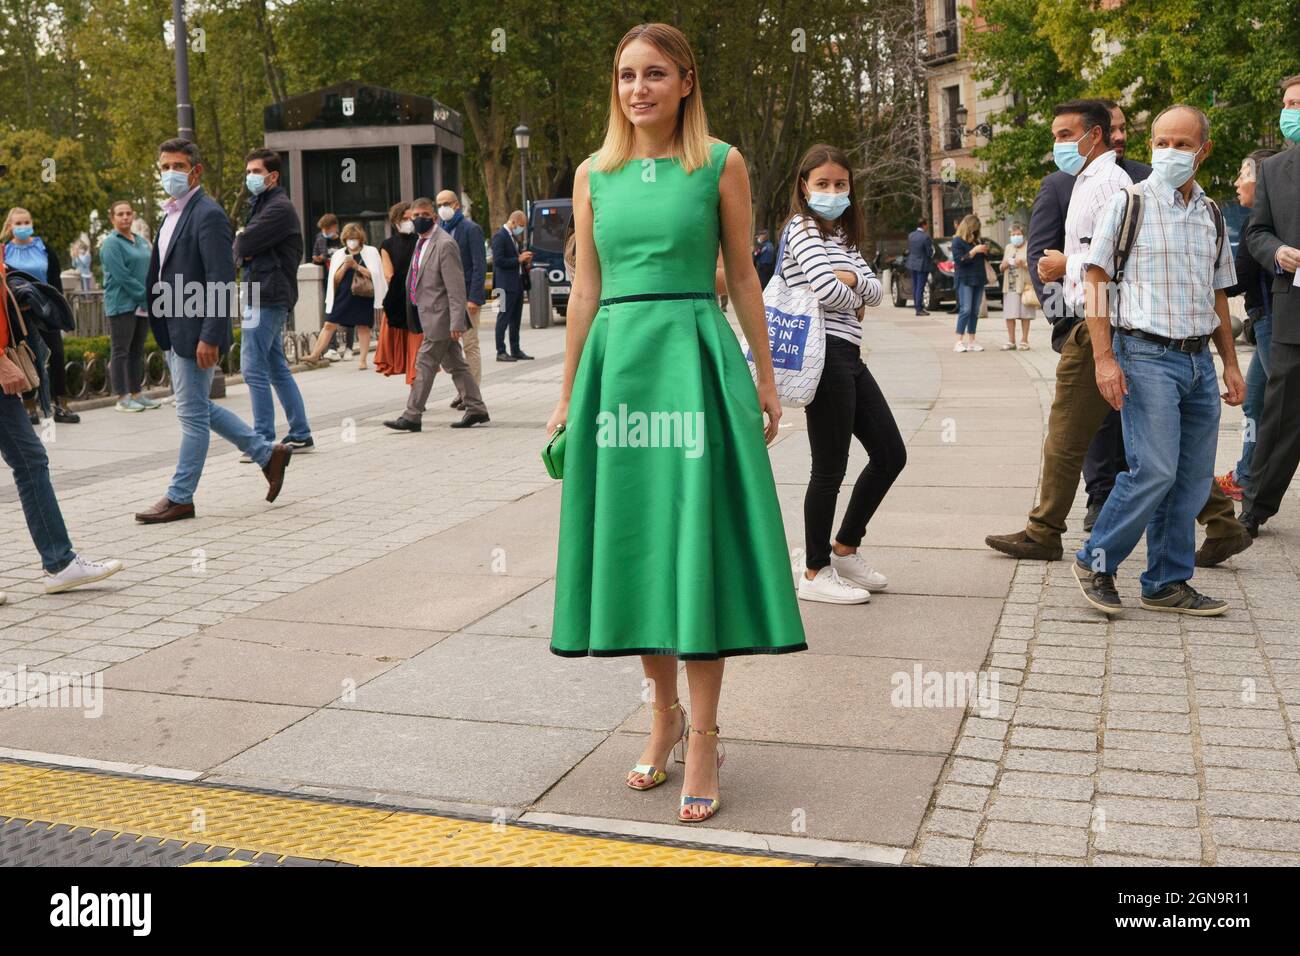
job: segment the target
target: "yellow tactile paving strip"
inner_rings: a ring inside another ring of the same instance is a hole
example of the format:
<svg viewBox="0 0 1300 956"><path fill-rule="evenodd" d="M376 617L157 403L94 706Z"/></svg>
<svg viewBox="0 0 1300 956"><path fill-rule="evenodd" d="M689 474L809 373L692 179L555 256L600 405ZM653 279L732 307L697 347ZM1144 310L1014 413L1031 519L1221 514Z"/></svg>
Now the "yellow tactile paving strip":
<svg viewBox="0 0 1300 956"><path fill-rule="evenodd" d="M224 846L281 856L332 860L359 865L638 866L800 866L800 861L625 841L457 819L419 813L311 800L211 786L47 767L0 761L0 819L15 818L142 834L150 837Z"/></svg>

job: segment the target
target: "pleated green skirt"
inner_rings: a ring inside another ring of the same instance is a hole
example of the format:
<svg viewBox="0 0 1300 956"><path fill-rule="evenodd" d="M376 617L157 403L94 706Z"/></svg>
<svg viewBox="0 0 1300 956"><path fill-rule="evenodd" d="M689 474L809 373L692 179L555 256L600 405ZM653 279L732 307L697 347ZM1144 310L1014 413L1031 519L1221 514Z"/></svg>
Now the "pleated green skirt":
<svg viewBox="0 0 1300 956"><path fill-rule="evenodd" d="M601 306L593 322L575 378L568 415L551 650L561 656L673 655L688 660L711 660L732 655L799 651L807 648L755 387L737 338L711 297L627 301Z"/></svg>

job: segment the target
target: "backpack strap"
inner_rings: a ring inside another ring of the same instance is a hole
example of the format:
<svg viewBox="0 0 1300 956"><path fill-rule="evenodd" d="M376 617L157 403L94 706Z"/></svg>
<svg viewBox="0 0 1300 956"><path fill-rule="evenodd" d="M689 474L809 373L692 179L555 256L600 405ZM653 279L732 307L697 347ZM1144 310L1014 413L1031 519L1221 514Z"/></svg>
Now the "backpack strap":
<svg viewBox="0 0 1300 956"><path fill-rule="evenodd" d="M1141 187L1138 183L1125 188L1125 206L1120 222L1112 278L1113 283L1118 286L1123 277L1125 267L1140 229L1143 215L1143 199Z"/></svg>
<svg viewBox="0 0 1300 956"><path fill-rule="evenodd" d="M1216 270L1222 254L1226 231L1225 220L1221 209L1215 201L1206 195L1205 199L1212 216L1216 231L1216 250L1214 264Z"/></svg>

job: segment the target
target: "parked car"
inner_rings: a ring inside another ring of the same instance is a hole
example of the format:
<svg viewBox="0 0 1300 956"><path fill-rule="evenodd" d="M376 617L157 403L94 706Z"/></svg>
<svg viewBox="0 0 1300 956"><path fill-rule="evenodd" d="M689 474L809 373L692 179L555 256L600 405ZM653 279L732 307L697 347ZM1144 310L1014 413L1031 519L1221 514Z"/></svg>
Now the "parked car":
<svg viewBox="0 0 1300 956"><path fill-rule="evenodd" d="M560 317L566 317L570 289L563 258L569 223L572 217L572 198L554 198L534 201L531 205L531 216L528 235L528 246L533 252L532 268L546 268L552 305Z"/></svg>
<svg viewBox="0 0 1300 956"><path fill-rule="evenodd" d="M954 279L955 266L951 258L951 236L934 239L935 255L925 288L923 306L928 311L937 311L950 302L955 309L956 297ZM895 307L906 307L911 300L912 292L911 272L905 267L906 253L902 251L887 262L891 275L891 294ZM990 239L984 239L990 249L987 260L994 270L995 283L986 286L985 294L987 299L1000 305L1003 297L1002 278L999 270L1003 256L1003 246Z"/></svg>

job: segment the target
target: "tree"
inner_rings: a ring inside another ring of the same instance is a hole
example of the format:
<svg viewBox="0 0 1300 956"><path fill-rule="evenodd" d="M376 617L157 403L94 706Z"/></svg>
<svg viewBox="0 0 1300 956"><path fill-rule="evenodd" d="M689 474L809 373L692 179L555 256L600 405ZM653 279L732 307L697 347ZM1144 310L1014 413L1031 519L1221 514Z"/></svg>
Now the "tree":
<svg viewBox="0 0 1300 956"><path fill-rule="evenodd" d="M69 247L81 233L90 230L89 212L105 207L106 197L82 143L68 138L56 138L42 131L25 130L13 132L0 132L0 163L8 166L8 174L0 180L0 210L20 206L30 210L37 233L66 265Z"/></svg>

